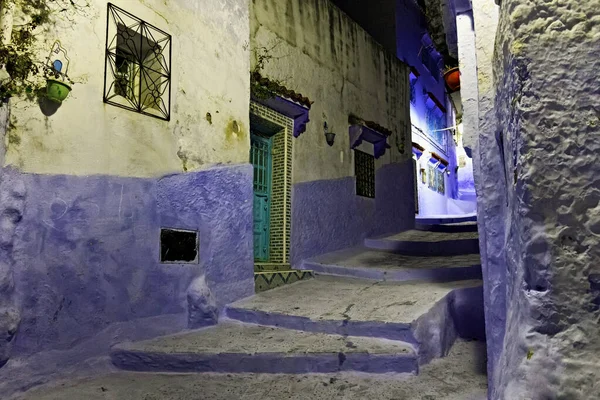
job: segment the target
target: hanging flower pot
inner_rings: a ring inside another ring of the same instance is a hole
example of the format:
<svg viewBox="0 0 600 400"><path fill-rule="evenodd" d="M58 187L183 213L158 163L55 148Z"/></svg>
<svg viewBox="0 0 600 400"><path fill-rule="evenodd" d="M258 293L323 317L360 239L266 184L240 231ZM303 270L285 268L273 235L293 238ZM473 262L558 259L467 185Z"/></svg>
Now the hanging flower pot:
<svg viewBox="0 0 600 400"><path fill-rule="evenodd" d="M460 89L460 71L458 67L454 67L447 70L444 74L444 78L447 85L449 89L453 92L454 92Z"/></svg>
<svg viewBox="0 0 600 400"><path fill-rule="evenodd" d="M47 80L46 92L44 96L46 99L59 105L66 99L72 88L66 82L74 83L69 78L67 74L69 67L70 61L65 50L57 39L53 45L45 64L44 69L44 74Z"/></svg>
<svg viewBox="0 0 600 400"><path fill-rule="evenodd" d="M47 82L46 95L48 99L58 103L62 103L66 98L71 91L71 87L63 82L53 79L48 79Z"/></svg>

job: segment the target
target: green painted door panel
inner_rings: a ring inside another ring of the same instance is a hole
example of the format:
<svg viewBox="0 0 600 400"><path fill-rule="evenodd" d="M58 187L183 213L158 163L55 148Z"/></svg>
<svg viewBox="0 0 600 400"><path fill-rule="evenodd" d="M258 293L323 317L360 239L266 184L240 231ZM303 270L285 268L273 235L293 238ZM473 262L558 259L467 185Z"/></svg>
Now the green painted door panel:
<svg viewBox="0 0 600 400"><path fill-rule="evenodd" d="M253 165L254 169L254 200L253 208L254 230L254 255L255 261L265 262L269 261L270 229L271 178L271 140L257 135L251 132L251 142L250 161Z"/></svg>

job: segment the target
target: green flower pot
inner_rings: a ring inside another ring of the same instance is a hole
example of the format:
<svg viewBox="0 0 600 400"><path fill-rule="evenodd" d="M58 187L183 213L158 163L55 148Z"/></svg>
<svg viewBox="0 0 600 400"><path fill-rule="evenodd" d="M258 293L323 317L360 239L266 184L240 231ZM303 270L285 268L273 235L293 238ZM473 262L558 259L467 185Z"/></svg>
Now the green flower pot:
<svg viewBox="0 0 600 400"><path fill-rule="evenodd" d="M60 103L65 100L71 90L70 86L62 82L48 78L47 83L47 90L46 92L48 99Z"/></svg>

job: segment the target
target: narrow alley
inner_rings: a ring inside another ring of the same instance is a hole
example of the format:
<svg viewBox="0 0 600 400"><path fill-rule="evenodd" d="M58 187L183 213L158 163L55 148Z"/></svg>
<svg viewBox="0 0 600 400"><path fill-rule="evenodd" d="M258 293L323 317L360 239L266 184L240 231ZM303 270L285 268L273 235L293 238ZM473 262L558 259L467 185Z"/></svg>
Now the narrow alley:
<svg viewBox="0 0 600 400"><path fill-rule="evenodd" d="M597 400L600 297L600 0L0 0L0 399L13 400L270 400Z"/></svg>

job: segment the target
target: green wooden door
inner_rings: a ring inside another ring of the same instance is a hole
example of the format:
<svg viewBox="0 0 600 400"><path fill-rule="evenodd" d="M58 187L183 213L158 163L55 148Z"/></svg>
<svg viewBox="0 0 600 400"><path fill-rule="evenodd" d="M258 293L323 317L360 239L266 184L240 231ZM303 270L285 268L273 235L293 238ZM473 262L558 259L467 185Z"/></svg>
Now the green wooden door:
<svg viewBox="0 0 600 400"><path fill-rule="evenodd" d="M271 150L271 139L258 136L251 132L251 142L250 161L254 167L254 176L253 180L254 188L254 202L253 207L254 229L254 255L255 261L269 262L270 225L271 182L271 167L272 163Z"/></svg>

